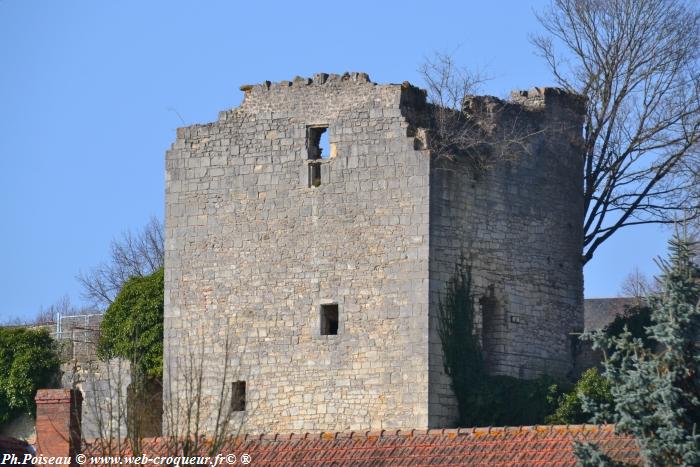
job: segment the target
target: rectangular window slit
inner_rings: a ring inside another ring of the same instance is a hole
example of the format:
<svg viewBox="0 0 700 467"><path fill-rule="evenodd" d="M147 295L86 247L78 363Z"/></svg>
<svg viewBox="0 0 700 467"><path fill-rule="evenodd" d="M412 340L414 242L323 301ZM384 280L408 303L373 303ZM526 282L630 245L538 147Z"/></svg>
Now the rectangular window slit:
<svg viewBox="0 0 700 467"><path fill-rule="evenodd" d="M246 381L237 381L232 383L231 411L245 411L246 395Z"/></svg>
<svg viewBox="0 0 700 467"><path fill-rule="evenodd" d="M330 147L328 139L328 126L321 125L317 126L311 126L307 127L306 144L308 164L308 187L317 187L321 185L321 174L322 166L321 161L330 158Z"/></svg>
<svg viewBox="0 0 700 467"><path fill-rule="evenodd" d="M309 163L308 167L309 173L309 187L316 187L320 186L321 182L321 163Z"/></svg>
<svg viewBox="0 0 700 467"><path fill-rule="evenodd" d="M336 304L325 304L321 306L321 335L338 335L338 324L339 320L338 305Z"/></svg>

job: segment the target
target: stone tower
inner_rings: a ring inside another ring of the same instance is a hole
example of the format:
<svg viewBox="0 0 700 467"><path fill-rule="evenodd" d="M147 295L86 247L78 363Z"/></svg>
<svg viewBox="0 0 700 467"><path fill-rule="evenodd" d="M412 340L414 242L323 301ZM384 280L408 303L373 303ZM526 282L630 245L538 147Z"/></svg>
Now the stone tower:
<svg viewBox="0 0 700 467"><path fill-rule="evenodd" d="M514 144L490 167L477 171L468 160L438 157L431 153L429 133L423 130L428 113L424 92L408 84L373 84L364 72L244 86L245 98L239 108L220 113L218 122L181 128L166 158L165 389L166 411L187 397L185 387L194 362L201 362L203 393L211 407L230 407L245 433L444 427L455 424L458 409L442 364L442 349L436 326L438 303L461 257L470 264L479 314L477 322L489 371L528 379L544 372L564 376L571 368L570 332L582 329L581 219L583 214L581 137L582 107L579 99L551 87L518 93L508 102L486 97L470 99L469 105L491 128L522 127L530 134L525 144Z"/></svg>

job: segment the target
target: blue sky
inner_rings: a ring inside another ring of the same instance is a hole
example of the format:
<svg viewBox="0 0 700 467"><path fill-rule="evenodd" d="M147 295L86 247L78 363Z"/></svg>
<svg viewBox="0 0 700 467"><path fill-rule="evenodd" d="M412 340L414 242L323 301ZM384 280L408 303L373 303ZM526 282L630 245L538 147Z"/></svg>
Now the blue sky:
<svg viewBox="0 0 700 467"><path fill-rule="evenodd" d="M187 125L215 120L219 111L236 106L241 100L240 84L267 80L277 81L320 72L366 71L375 82L421 82L416 68L435 51L450 51L467 67L483 70L494 78L485 85L483 92L504 97L511 89L553 84L549 72L528 41L528 35L540 30L531 12L547 2L475 1L445 2L378 1L328 2L140 1L98 2L92 1L0 0L0 230L0 320L28 319L66 294L79 305L81 289L74 276L106 259L111 239L127 229L139 229L154 214L162 219L164 200L164 153L174 139L181 115ZM650 274L656 270L651 258L664 252L667 230L651 226L619 233L600 249L585 270L587 298L616 295L623 277L636 266Z"/></svg>

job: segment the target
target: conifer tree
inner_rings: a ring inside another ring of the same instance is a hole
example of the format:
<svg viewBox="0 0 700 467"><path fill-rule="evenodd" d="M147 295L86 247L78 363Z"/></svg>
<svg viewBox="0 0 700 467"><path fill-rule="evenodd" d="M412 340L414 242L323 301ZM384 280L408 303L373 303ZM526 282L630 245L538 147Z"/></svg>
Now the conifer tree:
<svg viewBox="0 0 700 467"><path fill-rule="evenodd" d="M618 336L609 336L601 332L589 335L594 348L602 349L605 355L604 374L610 382L614 403L600 405L584 399L585 410L595 414L593 421L597 422L606 418L614 421L619 432L630 434L637 439L646 465L661 466L687 466L700 465L700 338L700 270L692 260L692 246L690 242L676 237L670 241L670 259L661 262L663 290L649 299L653 320L645 332L654 345L646 349L641 339L635 338L626 330ZM589 446L579 446L576 451L584 465L619 465L605 460L604 456L595 458L595 449Z"/></svg>

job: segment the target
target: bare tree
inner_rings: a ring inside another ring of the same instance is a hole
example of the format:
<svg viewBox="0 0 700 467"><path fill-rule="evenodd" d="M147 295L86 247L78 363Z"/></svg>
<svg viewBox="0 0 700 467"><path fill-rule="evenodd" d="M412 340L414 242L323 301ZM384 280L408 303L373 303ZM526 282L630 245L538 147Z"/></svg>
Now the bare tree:
<svg viewBox="0 0 700 467"><path fill-rule="evenodd" d="M22 319L18 317L0 320L0 326L11 326L44 325L55 324L59 313L63 316L70 315L83 315L95 313L94 309L90 307L78 306L73 305L68 295L64 295L47 307L41 306L34 317L29 319Z"/></svg>
<svg viewBox="0 0 700 467"><path fill-rule="evenodd" d="M460 153L479 155L477 149L484 139L477 125L473 123L468 114L462 111L464 101L467 96L475 94L479 87L484 81L480 75L456 64L450 54L437 53L431 58L427 58L421 66L419 71L427 88L427 99L430 104L429 111L430 121L425 123L426 127L430 128L430 139L429 146L434 155L440 156L453 157Z"/></svg>
<svg viewBox="0 0 700 467"><path fill-rule="evenodd" d="M687 234L687 238L690 244L691 249L694 254L694 261L696 264L700 264L700 219L695 219L688 224L686 232ZM700 177L698 177L698 183L700 186ZM700 199L700 196L697 198Z"/></svg>
<svg viewBox="0 0 700 467"><path fill-rule="evenodd" d="M232 374L235 373L232 343L227 336L224 345L224 358L220 370L221 381L214 387L208 388L206 384L206 369L209 359L203 339L198 349L172 359L165 386L160 380L160 391L153 391L138 383L138 376L133 373L134 363L121 358L74 363L74 367L65 377L73 387L82 391L85 395L82 436L90 455L109 456L119 459L144 452L144 447L154 433L143 430L144 424L152 430L154 421L163 422L162 450L157 453L164 456L200 456L212 458L221 452L233 452L245 418L255 409L249 405L245 411L237 411L236 395L231 389ZM211 465L207 462L195 465Z"/></svg>
<svg viewBox="0 0 700 467"><path fill-rule="evenodd" d="M77 278L84 288L83 296L96 306L106 308L112 303L124 283L130 278L135 276L140 277L147 276L163 266L164 262L164 238L163 225L156 217L152 217L141 231L136 233L129 231L122 234L121 238L112 241L110 249L110 261L101 264L86 274L80 273Z"/></svg>
<svg viewBox="0 0 700 467"><path fill-rule="evenodd" d="M64 316L72 316L92 314L96 312L94 308L87 306L75 306L67 294L61 297L55 302L46 308L42 307L39 310L35 319L34 324L44 324L55 323L59 315Z"/></svg>
<svg viewBox="0 0 700 467"><path fill-rule="evenodd" d="M650 279L636 266L624 279L621 285L620 291L623 296L635 298L639 302L646 297L653 293L657 293L658 289L655 279Z"/></svg>
<svg viewBox="0 0 700 467"><path fill-rule="evenodd" d="M549 9L536 16L548 34L533 37L533 43L547 62L559 86L571 92L577 92L587 97L587 112L584 130L585 150L584 198L585 204L583 262L588 262L599 247L619 229L639 224L669 223L698 216L698 199L692 196L696 187L690 167L698 167L698 143L700 139L700 14L697 7L684 0L554 0Z"/></svg>
<svg viewBox="0 0 700 467"><path fill-rule="evenodd" d="M185 355L173 356L163 389L164 403L164 434L168 442L168 453L175 455L204 455L212 457L219 453L240 434L245 420L254 410L249 401L246 405L245 396L234 392L231 387L232 379L237 369L232 366L234 359L233 342L227 332L223 346L223 363L220 369L220 382L209 391L205 382L209 377L206 370L208 356L205 352L205 342L201 341L198 351L193 351Z"/></svg>
<svg viewBox="0 0 700 467"><path fill-rule="evenodd" d="M67 314L74 309L71 303L68 295L65 295L47 308L41 307L40 308L35 318L34 323L38 325L54 323L56 322L58 313Z"/></svg>
<svg viewBox="0 0 700 467"><path fill-rule="evenodd" d="M435 53L432 57L426 58L418 70L427 89L428 119L420 123L430 130L428 134L423 136L424 141L435 157L453 159L464 155L474 167L484 168L496 161L527 150L531 137L545 129L534 129L520 124L516 108L508 102L489 96L475 97L481 86L488 78L481 74L457 65L452 55L448 53Z"/></svg>

